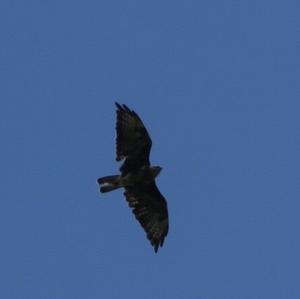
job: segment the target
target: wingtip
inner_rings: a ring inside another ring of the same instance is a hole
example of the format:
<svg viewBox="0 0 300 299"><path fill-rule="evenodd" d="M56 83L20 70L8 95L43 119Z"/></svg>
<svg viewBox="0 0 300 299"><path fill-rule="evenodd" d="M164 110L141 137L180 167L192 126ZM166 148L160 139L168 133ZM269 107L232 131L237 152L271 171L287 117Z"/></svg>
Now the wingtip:
<svg viewBox="0 0 300 299"><path fill-rule="evenodd" d="M130 113L132 112L130 108L129 110L129 107L127 105L123 104L123 109Z"/></svg>
<svg viewBox="0 0 300 299"><path fill-rule="evenodd" d="M118 109L122 109L122 106L117 102L115 102L115 104Z"/></svg>
<svg viewBox="0 0 300 299"><path fill-rule="evenodd" d="M132 113L137 114L132 110L128 107L128 106L124 104L120 104L117 102L115 102L115 104L119 111L127 112L128 113Z"/></svg>

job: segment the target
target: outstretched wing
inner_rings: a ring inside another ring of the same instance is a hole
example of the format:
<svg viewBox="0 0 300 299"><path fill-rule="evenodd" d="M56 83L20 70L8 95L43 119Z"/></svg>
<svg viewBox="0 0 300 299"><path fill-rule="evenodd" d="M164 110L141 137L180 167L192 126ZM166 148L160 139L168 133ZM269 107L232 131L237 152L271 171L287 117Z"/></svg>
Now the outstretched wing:
<svg viewBox="0 0 300 299"><path fill-rule="evenodd" d="M169 225L167 203L157 187L154 181L152 183L139 187L135 186L135 187L126 188L126 190L124 193L125 197L135 216L145 231L149 240L154 248L155 252L157 252L159 247L163 247L164 240L168 232Z"/></svg>
<svg viewBox="0 0 300 299"><path fill-rule="evenodd" d="M116 143L116 160L118 161L126 159L120 170L124 173L135 168L139 168L143 165L150 165L149 157L152 144L151 139L142 121L138 115L134 111L129 109L126 105L121 105L116 102L117 110L117 117L116 130L117 134Z"/></svg>

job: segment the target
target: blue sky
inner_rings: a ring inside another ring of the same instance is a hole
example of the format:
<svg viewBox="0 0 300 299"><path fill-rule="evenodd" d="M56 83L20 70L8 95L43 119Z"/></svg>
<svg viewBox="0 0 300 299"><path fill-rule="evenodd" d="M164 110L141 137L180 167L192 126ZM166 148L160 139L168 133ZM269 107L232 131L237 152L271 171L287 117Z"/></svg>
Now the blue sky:
<svg viewBox="0 0 300 299"><path fill-rule="evenodd" d="M7 299L155 298L236 299L300 299L300 154L300 120L299 1L131 1L1 1L0 5L0 128L1 132L0 205L1 264L0 273L0 297ZM152 162L164 167L157 184L169 203L170 231L163 248L156 255L126 204L121 190L100 196L96 183L97 177L116 173L119 166L115 161L115 101L126 104L141 115L153 139Z"/></svg>

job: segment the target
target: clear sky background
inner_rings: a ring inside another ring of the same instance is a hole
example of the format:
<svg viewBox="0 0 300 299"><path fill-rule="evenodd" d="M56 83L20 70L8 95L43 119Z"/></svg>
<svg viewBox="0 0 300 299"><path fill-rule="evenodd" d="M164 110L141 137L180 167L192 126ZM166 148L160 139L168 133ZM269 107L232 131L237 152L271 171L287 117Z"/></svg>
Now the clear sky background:
<svg viewBox="0 0 300 299"><path fill-rule="evenodd" d="M1 128L0 185L0 299L93 299L97 298L164 299L300 299L300 61L300 4L298 0L216 1L64 1L14 1L2 0L0 4L0 124ZM126 204L121 190L101 196L95 180L100 176L116 173L119 166L115 161L115 101L126 104L141 116L153 139L152 162L164 167L157 184L169 203L170 231L163 247L156 255Z"/></svg>

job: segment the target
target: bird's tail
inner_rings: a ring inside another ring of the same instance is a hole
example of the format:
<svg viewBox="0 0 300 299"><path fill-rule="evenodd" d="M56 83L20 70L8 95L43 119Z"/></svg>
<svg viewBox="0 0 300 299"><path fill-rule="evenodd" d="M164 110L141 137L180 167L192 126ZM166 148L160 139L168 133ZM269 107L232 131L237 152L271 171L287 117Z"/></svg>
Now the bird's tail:
<svg viewBox="0 0 300 299"><path fill-rule="evenodd" d="M109 192L122 187L122 186L120 183L119 175L114 175L110 176L106 176L98 179L97 181L100 186L100 192L103 193Z"/></svg>

